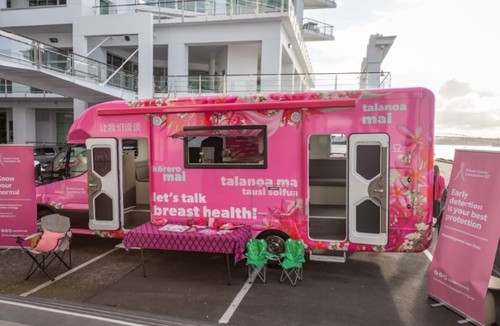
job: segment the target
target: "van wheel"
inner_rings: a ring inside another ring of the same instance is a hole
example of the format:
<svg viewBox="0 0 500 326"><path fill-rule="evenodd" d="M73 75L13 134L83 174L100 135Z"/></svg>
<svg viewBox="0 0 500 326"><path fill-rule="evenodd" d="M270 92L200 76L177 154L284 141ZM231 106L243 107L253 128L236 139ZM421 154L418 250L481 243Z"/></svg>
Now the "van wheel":
<svg viewBox="0 0 500 326"><path fill-rule="evenodd" d="M269 230L259 234L258 239L263 239L266 241L269 252L275 255L279 255L285 251L285 241L290 237L286 233L276 230ZM276 267L279 265L277 261L268 261L268 265L271 267Z"/></svg>

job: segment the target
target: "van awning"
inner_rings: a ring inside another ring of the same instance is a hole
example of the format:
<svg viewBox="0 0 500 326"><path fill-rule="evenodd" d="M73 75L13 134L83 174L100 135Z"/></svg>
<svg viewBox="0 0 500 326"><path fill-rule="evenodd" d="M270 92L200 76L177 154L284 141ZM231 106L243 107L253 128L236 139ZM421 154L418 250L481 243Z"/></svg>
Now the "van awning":
<svg viewBox="0 0 500 326"><path fill-rule="evenodd" d="M234 128L229 128L225 125L224 128L188 128L173 134L169 137L175 138L196 137L212 137L216 136L227 137L241 137L245 136L250 137L257 137L262 135L264 131L264 128L241 128L240 126Z"/></svg>
<svg viewBox="0 0 500 326"><path fill-rule="evenodd" d="M279 101L249 102L219 103L201 104L197 103L187 104L178 104L174 102L175 104L155 106L142 106L126 108L102 108L98 110L98 116L121 115L129 115L133 114L137 115L148 114L171 114L186 113L209 112L231 111L262 110L286 110L309 109L318 109L339 110L352 109L355 107L357 98L333 98L331 99L299 100Z"/></svg>

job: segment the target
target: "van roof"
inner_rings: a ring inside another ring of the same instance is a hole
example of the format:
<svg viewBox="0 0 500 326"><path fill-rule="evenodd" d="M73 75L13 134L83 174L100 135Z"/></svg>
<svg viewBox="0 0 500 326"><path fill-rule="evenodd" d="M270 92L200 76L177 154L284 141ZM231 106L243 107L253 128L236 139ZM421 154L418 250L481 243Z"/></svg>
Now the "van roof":
<svg viewBox="0 0 500 326"><path fill-rule="evenodd" d="M327 92L282 93L275 93L267 95L243 96L230 96L190 97L174 99L157 99L135 100L127 102L129 108L119 107L102 107L98 109L98 115L125 115L148 114L171 113L185 113L227 111L258 110L276 110L280 109L289 110L294 110L304 108L343 108L354 107L357 100L363 93L362 91L343 92L335 91Z"/></svg>

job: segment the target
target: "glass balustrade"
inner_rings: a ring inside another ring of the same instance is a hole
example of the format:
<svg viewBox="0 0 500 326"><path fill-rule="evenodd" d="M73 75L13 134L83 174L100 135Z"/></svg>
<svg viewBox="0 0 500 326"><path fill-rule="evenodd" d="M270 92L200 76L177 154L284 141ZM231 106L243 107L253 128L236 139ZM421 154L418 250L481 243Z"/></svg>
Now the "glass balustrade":
<svg viewBox="0 0 500 326"><path fill-rule="evenodd" d="M374 85L370 88L386 88L391 87L391 74L387 72L383 73L378 72L374 73L330 73L308 74L280 74L258 75L210 75L170 76L166 75L158 76L154 76L156 81L154 91L156 97L175 97L189 94L194 95L221 94L236 94L240 95L251 94L277 92L292 92L315 91L340 90L354 90L366 87L360 82L368 77L374 77L369 80L379 80L378 86Z"/></svg>
<svg viewBox="0 0 500 326"><path fill-rule="evenodd" d="M312 90L348 90L364 88L362 82L368 80L378 82L378 88L391 87L391 73L341 73L307 74L231 75L204 75L170 76L166 74L164 69L156 69L154 76L155 86L154 91L156 97L171 96L189 94L250 94L274 92L296 92ZM41 70L47 70L71 77L71 80L83 80L103 84L137 92L138 88L138 79L136 74L102 63L35 41L0 31L0 59L12 63L31 66ZM0 79L0 95L23 93L41 93L41 90L21 85Z"/></svg>
<svg viewBox="0 0 500 326"><path fill-rule="evenodd" d="M126 70L122 69L71 53L71 52L13 34L0 31L0 59L14 63L28 66L43 70L47 70L58 73L64 76L87 81L113 86L132 91L137 91L137 75ZM107 81L110 76L114 77Z"/></svg>

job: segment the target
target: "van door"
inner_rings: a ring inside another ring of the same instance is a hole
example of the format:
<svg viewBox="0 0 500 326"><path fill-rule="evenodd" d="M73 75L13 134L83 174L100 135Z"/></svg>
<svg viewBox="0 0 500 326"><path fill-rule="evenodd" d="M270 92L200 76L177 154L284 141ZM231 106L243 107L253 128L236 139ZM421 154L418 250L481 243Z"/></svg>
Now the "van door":
<svg viewBox="0 0 500 326"><path fill-rule="evenodd" d="M87 150L88 172L89 223L89 229L94 230L116 230L120 227L119 196L119 189L118 148L117 140L113 138L93 138L86 141Z"/></svg>
<svg viewBox="0 0 500 326"><path fill-rule="evenodd" d="M348 192L349 240L353 243L376 245L387 245L388 237L388 154L389 138L387 134L354 134L349 137Z"/></svg>

